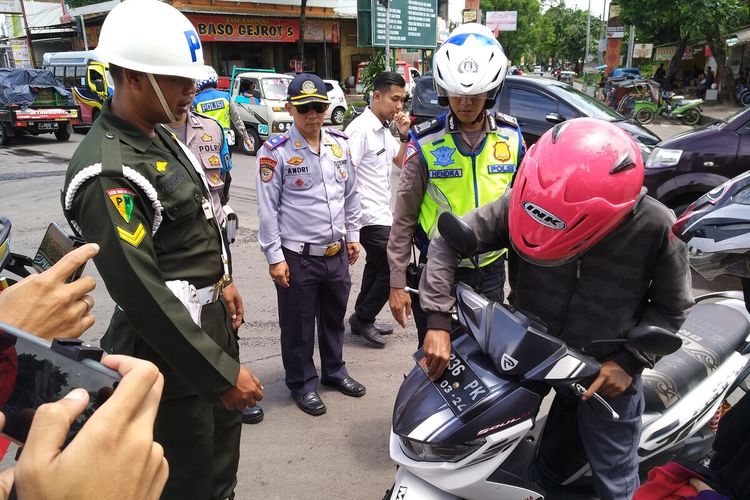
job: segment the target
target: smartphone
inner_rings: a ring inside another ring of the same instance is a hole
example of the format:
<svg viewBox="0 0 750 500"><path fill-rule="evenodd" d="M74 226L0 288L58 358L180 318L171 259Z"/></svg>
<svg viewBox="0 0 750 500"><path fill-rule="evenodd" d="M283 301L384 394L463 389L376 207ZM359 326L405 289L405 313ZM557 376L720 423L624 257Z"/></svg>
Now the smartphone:
<svg viewBox="0 0 750 500"><path fill-rule="evenodd" d="M103 354L101 349L85 345L78 339L57 339L51 343L8 325L0 323L0 410L5 416L5 424L1 432L21 447L26 440L36 409L42 404L59 400L75 388L82 388L89 393L89 403L82 415L77 418L71 427L65 444L69 443L86 421L112 394L121 378L119 374L98 362Z"/></svg>
<svg viewBox="0 0 750 500"><path fill-rule="evenodd" d="M33 260L33 266L37 272L42 272L50 268L62 258L66 254L85 243L82 239L66 234L56 223L51 223L48 228ZM66 281L67 284L81 277L85 266L85 263L73 273Z"/></svg>

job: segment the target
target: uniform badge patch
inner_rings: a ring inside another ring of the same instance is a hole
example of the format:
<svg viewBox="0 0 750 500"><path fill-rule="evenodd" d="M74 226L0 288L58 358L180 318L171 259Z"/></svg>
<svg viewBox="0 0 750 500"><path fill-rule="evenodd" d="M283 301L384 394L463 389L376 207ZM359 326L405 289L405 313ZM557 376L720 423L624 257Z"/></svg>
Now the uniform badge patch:
<svg viewBox="0 0 750 500"><path fill-rule="evenodd" d="M201 140L204 142L211 142L213 139L214 138L210 135L206 133L205 133L201 136Z"/></svg>
<svg viewBox="0 0 750 500"><path fill-rule="evenodd" d="M124 241L129 244L137 248L146 236L146 231L142 223L139 223L138 226L134 232L130 232L116 225L119 237Z"/></svg>
<svg viewBox="0 0 750 500"><path fill-rule="evenodd" d="M273 158L266 157L262 157L258 160L259 166L259 172L262 182L268 182L272 179L277 163Z"/></svg>
<svg viewBox="0 0 750 500"><path fill-rule="evenodd" d="M168 162L164 161L157 161L155 165L157 171L162 172L166 171L168 164Z"/></svg>
<svg viewBox="0 0 750 500"><path fill-rule="evenodd" d="M301 148L302 146L302 145L301 141L298 141L298 140L294 142L295 149L296 148Z"/></svg>
<svg viewBox="0 0 750 500"><path fill-rule="evenodd" d="M332 144L331 146L331 150L334 156L340 159L343 155L343 151L341 147L337 144Z"/></svg>
<svg viewBox="0 0 750 500"><path fill-rule="evenodd" d="M105 191L108 196L125 222L129 224L131 217L135 193L129 189L125 188L116 188Z"/></svg>
<svg viewBox="0 0 750 500"><path fill-rule="evenodd" d="M296 186L300 187L305 184L304 183L304 182L301 178L297 178L295 182L295 185L298 185Z"/></svg>
<svg viewBox="0 0 750 500"><path fill-rule="evenodd" d="M287 163L294 166L297 166L303 163L303 158L296 156L287 160Z"/></svg>
<svg viewBox="0 0 750 500"><path fill-rule="evenodd" d="M418 153L417 148L412 144L414 143L410 143L407 148L405 154L403 162L404 164Z"/></svg>
<svg viewBox="0 0 750 500"><path fill-rule="evenodd" d="M221 161L220 157L216 155L212 155L208 160L209 164L213 167L217 167L221 165Z"/></svg>
<svg viewBox="0 0 750 500"><path fill-rule="evenodd" d="M212 185L217 185L222 181L218 172L214 172L210 177L210 181Z"/></svg>
<svg viewBox="0 0 750 500"><path fill-rule="evenodd" d="M452 157L456 149L445 146L441 146L431 152L435 159L435 166L448 166L454 164L455 162Z"/></svg>
<svg viewBox="0 0 750 500"><path fill-rule="evenodd" d="M500 141L495 144L493 153L495 158L499 161L504 162L509 160L511 156L509 146L506 142Z"/></svg>
<svg viewBox="0 0 750 500"><path fill-rule="evenodd" d="M304 94L313 94L317 92L317 88L315 84L310 80L305 80L302 84L301 88L301 92Z"/></svg>

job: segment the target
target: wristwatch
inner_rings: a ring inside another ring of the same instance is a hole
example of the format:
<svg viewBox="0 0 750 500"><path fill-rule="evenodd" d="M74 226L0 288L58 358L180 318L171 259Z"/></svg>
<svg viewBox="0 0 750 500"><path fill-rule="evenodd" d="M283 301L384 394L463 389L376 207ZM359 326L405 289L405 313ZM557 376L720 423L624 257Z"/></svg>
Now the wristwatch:
<svg viewBox="0 0 750 500"><path fill-rule="evenodd" d="M401 143L407 143L411 140L409 135L408 134L405 136L401 136L399 132L399 138Z"/></svg>

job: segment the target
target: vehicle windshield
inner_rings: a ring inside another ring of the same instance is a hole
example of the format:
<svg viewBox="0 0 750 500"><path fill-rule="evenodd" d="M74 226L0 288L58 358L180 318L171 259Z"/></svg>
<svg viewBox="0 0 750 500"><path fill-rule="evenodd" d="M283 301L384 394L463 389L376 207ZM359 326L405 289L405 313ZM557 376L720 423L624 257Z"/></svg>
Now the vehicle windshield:
<svg viewBox="0 0 750 500"><path fill-rule="evenodd" d="M565 101L580 109L585 115L611 122L625 120L624 116L608 107L595 99L569 85L551 85L546 88Z"/></svg>
<svg viewBox="0 0 750 500"><path fill-rule="evenodd" d="M263 78L261 82L263 93L266 99L275 100L285 100L287 96L288 87L291 81L291 78Z"/></svg>

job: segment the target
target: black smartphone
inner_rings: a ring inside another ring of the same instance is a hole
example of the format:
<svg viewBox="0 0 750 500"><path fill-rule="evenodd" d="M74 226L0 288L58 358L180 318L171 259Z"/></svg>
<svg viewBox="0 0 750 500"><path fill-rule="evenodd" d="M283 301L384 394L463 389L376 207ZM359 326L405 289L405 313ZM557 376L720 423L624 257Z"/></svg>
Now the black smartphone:
<svg viewBox="0 0 750 500"><path fill-rule="evenodd" d="M86 243L79 238L66 234L64 230L54 223L50 223L33 260L33 266L37 272L42 272L50 268L56 263L66 254L76 248ZM85 265L85 263L73 273L66 281L66 284L76 280L82 275Z"/></svg>
<svg viewBox="0 0 750 500"><path fill-rule="evenodd" d="M7 419L1 433L21 446L25 441L36 410L42 404L59 400L75 388L82 388L89 393L89 403L82 415L78 417L71 427L66 444L71 440L97 408L108 399L121 379L119 374L98 362L103 354L102 349L84 345L79 339L57 339L51 343L8 325L0 322L0 409Z"/></svg>

